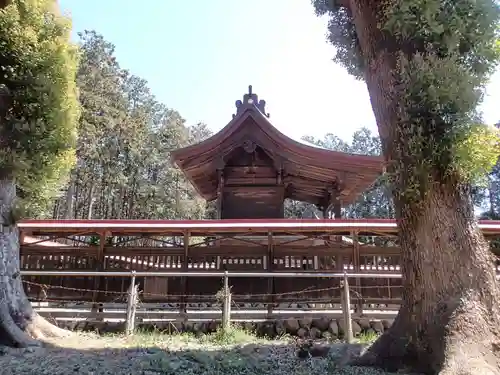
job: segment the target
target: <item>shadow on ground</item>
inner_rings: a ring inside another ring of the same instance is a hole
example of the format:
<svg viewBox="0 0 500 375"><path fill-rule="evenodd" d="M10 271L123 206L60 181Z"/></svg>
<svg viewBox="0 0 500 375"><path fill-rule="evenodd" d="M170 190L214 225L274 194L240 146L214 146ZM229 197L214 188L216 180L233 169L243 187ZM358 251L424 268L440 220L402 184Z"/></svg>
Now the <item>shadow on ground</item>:
<svg viewBox="0 0 500 375"><path fill-rule="evenodd" d="M216 343L190 337L163 335L149 336L143 339L137 337L133 339L122 336L100 336L79 334L74 337L57 342L52 342L40 348L17 349L3 348L0 357L0 374L11 375L45 374L49 375L70 374L102 375L106 374L129 375L179 374L222 375L268 375L272 374L295 375L318 374L375 375L390 374L379 370L367 368L343 367L339 366L344 345L340 344L332 344L326 356L302 359L297 356L297 345L293 342L265 341L250 343L225 344Z"/></svg>

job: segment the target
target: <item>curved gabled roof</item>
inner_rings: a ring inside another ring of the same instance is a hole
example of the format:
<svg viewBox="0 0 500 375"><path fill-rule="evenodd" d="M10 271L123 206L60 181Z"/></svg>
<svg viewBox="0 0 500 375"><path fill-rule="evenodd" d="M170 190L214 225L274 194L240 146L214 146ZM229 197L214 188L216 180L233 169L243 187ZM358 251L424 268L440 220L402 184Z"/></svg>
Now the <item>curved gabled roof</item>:
<svg viewBox="0 0 500 375"><path fill-rule="evenodd" d="M352 154L324 149L296 141L284 135L270 123L265 112L265 102L259 100L251 91L245 95L243 101L237 101L237 113L225 127L211 137L197 144L176 150L171 153L171 159L185 174L197 190L206 200L215 199L217 186L217 169L224 165L224 156L247 141L253 142L268 153L279 168L284 168L284 182L289 185L289 198L315 203L329 187L340 182L343 189L341 196L344 204L352 202L358 194L367 189L382 172L384 163L382 157Z"/></svg>

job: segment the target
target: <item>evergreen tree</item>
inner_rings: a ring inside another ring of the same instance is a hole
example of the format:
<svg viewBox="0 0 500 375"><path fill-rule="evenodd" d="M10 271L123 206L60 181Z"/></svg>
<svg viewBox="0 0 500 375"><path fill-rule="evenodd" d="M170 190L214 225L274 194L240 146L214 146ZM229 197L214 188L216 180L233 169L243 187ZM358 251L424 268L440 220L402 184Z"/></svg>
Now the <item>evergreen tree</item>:
<svg viewBox="0 0 500 375"><path fill-rule="evenodd" d="M82 110L79 126L80 135L77 145L77 163L72 173L71 180L52 207L53 218L104 219L159 219L202 218L205 214L205 202L199 197L181 172L171 164L169 154L171 150L202 140L212 134L205 124L188 125L178 112L158 102L151 92L146 81L121 68L115 56L115 47L95 31L86 31L80 34L81 61L77 76Z"/></svg>
<svg viewBox="0 0 500 375"><path fill-rule="evenodd" d="M59 15L56 0L13 0L4 3L0 11L0 86L1 90L0 107L0 287L3 301L0 305L0 322L3 341L13 345L25 346L34 343L30 336L60 335L65 332L52 325L35 313L25 295L19 274L19 247L18 232L15 226L16 219L21 213L32 214L43 212L52 198L58 194L74 164L75 154L76 127L79 113L75 79L78 57L77 48L70 41L71 24L67 19Z"/></svg>

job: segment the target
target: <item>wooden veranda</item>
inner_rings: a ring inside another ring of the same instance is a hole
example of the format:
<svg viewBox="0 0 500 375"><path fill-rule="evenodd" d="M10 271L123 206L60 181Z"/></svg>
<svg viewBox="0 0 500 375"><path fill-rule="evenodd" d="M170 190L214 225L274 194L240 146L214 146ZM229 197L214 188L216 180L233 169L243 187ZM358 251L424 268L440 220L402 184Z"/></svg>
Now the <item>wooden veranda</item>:
<svg viewBox="0 0 500 375"><path fill-rule="evenodd" d="M229 271L262 272L348 272L377 274L400 273L400 250L397 244L397 226L394 220L295 220L277 219L270 220L164 221L134 220L71 220L65 221L43 220L26 220L19 224L21 239L21 269L26 270L73 270L118 271L127 270L169 272ZM339 280L315 278L232 278L231 283L234 303L265 303L271 306L284 302L304 303L311 302L338 303L340 299ZM103 302L119 302L125 295L129 280L123 277L54 277L24 276L28 296L34 300L65 300ZM138 280L144 301L175 303L182 307L187 303L212 302L222 285L218 278L145 277ZM401 294L401 280L392 278L359 278L351 282L353 290L352 298L360 307L365 304L398 304ZM481 221L479 226L489 239L500 236L500 221ZM500 255L497 249L493 249L495 255ZM499 270L500 260L495 267Z"/></svg>

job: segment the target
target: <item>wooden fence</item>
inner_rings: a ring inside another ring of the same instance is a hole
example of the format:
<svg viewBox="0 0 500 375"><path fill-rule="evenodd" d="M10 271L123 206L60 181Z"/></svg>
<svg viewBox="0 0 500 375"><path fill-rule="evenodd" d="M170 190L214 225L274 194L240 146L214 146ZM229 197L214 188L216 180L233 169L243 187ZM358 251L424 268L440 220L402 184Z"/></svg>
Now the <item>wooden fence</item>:
<svg viewBox="0 0 500 375"><path fill-rule="evenodd" d="M125 302L129 278L108 273L131 270L164 273L169 276L137 276L136 280L140 290L142 300L149 303L171 303L184 310L188 305L214 303L216 293L222 289L222 280L214 277L187 277L178 275L179 271L193 273L221 271L263 273L303 272L310 273L311 277L244 277L230 278L233 303L237 306L266 304L270 310L287 303L316 304L341 303L340 279L319 277L317 273L334 272L346 272L395 275L400 273L400 252L393 227L378 227L368 230L366 223L347 228L346 221L336 220L340 227L304 229L304 224L278 229L270 225L259 232L240 229L235 233L229 223L211 230L196 231L190 228L189 221L181 230L168 227L152 230L152 224L133 227L124 225L101 230L98 226L81 228L60 221L52 227L25 228L21 225L21 267L23 271L93 271L108 272L107 276L24 276L25 288L30 298L35 301ZM399 278L379 277L355 277L351 283L351 299L360 311L372 305L398 305L401 297L401 282ZM495 268L500 271L500 262L496 261Z"/></svg>
<svg viewBox="0 0 500 375"><path fill-rule="evenodd" d="M111 276L128 277L129 288L127 294L127 302L125 307L117 308L120 304L100 304L100 310L92 306L71 306L79 309L45 309L35 302L34 307L41 315L54 321L70 319L74 322L84 320L88 322L103 322L111 320L125 321L125 331L129 334L133 333L137 322L179 321L179 317L183 323L183 330L187 321L195 319L214 322L220 320L222 325L222 329L227 330L232 326L231 321L249 322L259 320L279 322L309 318L312 324L313 319L320 319L324 330L324 322L329 323L325 326L329 329L330 319L341 317L343 324L343 338L348 342L353 341L353 313L351 309L350 287L349 280L353 278L376 278L399 279L401 275L393 274L363 274L333 273L317 273L313 275L309 273L266 273L230 272L226 271L222 273L206 272L199 273L181 272L119 272L51 271L22 271L22 276L44 276L51 277L64 276L68 277L91 276ZM325 309L319 311L285 310L270 312L257 316L258 310L242 311L232 311L232 296L229 277L237 278L247 278L265 277L278 279L292 277L297 279L314 277L319 278L338 279L342 281L342 285L340 289L342 303L338 306L339 310ZM136 283L136 277L164 277L179 276L191 278L214 277L222 278L223 282L222 294L218 297L220 311L209 311L201 309L197 311L170 311L158 306L152 306L148 309L139 300L139 293ZM387 311L374 318L378 319L394 318L394 314L387 315Z"/></svg>

